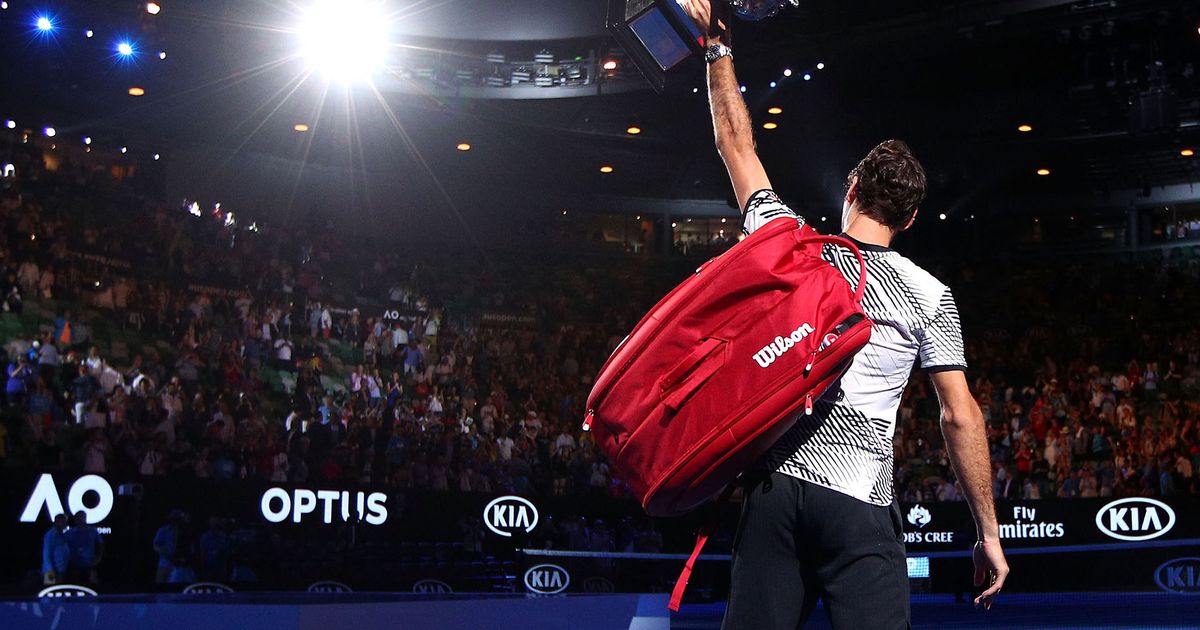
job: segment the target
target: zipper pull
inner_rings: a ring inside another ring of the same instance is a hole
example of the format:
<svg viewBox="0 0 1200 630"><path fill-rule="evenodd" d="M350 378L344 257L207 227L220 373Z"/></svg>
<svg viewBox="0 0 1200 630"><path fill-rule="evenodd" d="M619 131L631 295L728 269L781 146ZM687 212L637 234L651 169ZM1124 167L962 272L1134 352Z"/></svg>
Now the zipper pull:
<svg viewBox="0 0 1200 630"><path fill-rule="evenodd" d="M582 426L582 430L586 432L590 430L591 423L594 416L594 410L589 409L586 415Z"/></svg>
<svg viewBox="0 0 1200 630"><path fill-rule="evenodd" d="M817 351L814 351L810 356L808 361L805 367L803 372L803 376L808 376L812 369L817 355Z"/></svg>
<svg viewBox="0 0 1200 630"><path fill-rule="evenodd" d="M813 403L811 394L806 396L805 403L805 415L811 416L813 413Z"/></svg>

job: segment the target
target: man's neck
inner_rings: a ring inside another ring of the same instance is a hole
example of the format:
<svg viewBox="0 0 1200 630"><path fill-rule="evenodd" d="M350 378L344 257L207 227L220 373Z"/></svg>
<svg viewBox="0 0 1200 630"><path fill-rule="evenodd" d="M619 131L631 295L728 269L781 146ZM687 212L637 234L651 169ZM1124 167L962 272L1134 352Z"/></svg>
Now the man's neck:
<svg viewBox="0 0 1200 630"><path fill-rule="evenodd" d="M893 231L885 226L864 216L858 215L844 231L849 236L862 243L888 248L894 235Z"/></svg>

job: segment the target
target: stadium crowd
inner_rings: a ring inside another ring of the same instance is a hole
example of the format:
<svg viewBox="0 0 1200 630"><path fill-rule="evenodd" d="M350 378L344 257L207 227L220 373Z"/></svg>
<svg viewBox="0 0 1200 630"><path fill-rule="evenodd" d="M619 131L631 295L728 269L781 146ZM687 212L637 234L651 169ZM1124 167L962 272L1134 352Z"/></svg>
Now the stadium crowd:
<svg viewBox="0 0 1200 630"><path fill-rule="evenodd" d="M477 252L414 248L375 255L323 232L319 241L297 229L245 224L218 208L197 214L193 205L163 208L99 173L68 163L51 173L31 159L4 181L0 201L0 263L4 265L3 319L18 321L26 308L54 307L36 333L6 339L6 405L0 429L0 457L8 466L137 477L288 482L332 481L440 491L623 497L626 491L579 423L593 375L638 317L687 271L651 268L640 258L601 261L492 256ZM969 372L987 421L997 497L1032 499L1200 494L1200 330L1186 318L1199 305L1200 261L1189 248L1118 259L1086 259L1049 269L1038 259L950 267L939 274L954 288L967 330ZM939 432L937 401L924 379L914 379L902 405L895 442L898 494L907 501L960 500ZM549 537L598 549L614 548L611 531L594 542L594 525ZM101 329L110 332L103 351L96 340Z"/></svg>

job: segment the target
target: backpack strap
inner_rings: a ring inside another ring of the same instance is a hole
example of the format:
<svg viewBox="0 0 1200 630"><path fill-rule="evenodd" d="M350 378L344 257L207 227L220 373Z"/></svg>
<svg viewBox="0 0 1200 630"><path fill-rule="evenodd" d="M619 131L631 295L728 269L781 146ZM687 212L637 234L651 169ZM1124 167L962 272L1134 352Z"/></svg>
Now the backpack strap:
<svg viewBox="0 0 1200 630"><path fill-rule="evenodd" d="M866 280L866 264L860 250L856 244L849 240L841 237L829 235L823 235L797 230L795 233L798 246L814 243L827 243L846 248L852 252L858 261L860 268L859 280L855 290L855 300L860 306L865 292Z"/></svg>
<svg viewBox="0 0 1200 630"><path fill-rule="evenodd" d="M712 515L699 529L695 545L673 589L668 608L671 612L678 612L685 591L696 561L707 541L720 522L720 515L719 506L727 502L732 495L737 486L736 480L727 485L714 504L717 506Z"/></svg>

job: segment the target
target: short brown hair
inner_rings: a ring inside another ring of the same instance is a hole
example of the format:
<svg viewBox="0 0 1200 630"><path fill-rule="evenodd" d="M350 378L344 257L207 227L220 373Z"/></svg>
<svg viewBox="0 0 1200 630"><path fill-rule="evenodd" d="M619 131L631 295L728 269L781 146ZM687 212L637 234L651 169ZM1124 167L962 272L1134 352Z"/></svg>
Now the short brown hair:
<svg viewBox="0 0 1200 630"><path fill-rule="evenodd" d="M874 147L847 176L847 190L858 179L856 194L861 213L894 230L900 230L911 220L919 204L925 199L927 188L926 174L922 166L905 142L898 140L887 140Z"/></svg>

